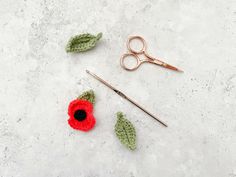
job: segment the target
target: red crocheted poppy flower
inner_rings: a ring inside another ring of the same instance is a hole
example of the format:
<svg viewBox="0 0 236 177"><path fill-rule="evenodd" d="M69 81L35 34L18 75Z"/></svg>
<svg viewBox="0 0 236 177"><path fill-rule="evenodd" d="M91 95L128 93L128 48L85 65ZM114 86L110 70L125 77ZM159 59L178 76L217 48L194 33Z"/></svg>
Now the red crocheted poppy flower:
<svg viewBox="0 0 236 177"><path fill-rule="evenodd" d="M93 115L93 107L92 103L86 100L78 99L76 99L70 103L68 109L68 113L69 117L68 122L71 127L77 130L86 131L88 131L93 128L96 122L96 121Z"/></svg>

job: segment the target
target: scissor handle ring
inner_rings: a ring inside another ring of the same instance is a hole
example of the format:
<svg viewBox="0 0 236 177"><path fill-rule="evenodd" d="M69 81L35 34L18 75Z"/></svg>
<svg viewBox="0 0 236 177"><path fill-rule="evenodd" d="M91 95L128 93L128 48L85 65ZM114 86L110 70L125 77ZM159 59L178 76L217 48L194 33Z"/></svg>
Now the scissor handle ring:
<svg viewBox="0 0 236 177"><path fill-rule="evenodd" d="M127 42L127 46L128 50L132 53L139 54L145 53L144 52L146 49L146 43L144 39L140 36L133 36L129 37L129 38ZM142 48L140 50L136 50L132 49L131 45L131 41L135 39L139 39L137 40L141 41L142 45Z"/></svg>
<svg viewBox="0 0 236 177"><path fill-rule="evenodd" d="M142 63L137 55L133 53L129 53L122 55L120 59L120 63L121 67L128 71L133 71L137 69L140 65ZM130 56L134 57L136 61L136 65L132 67L127 67L124 62L125 58L126 60L128 56Z"/></svg>

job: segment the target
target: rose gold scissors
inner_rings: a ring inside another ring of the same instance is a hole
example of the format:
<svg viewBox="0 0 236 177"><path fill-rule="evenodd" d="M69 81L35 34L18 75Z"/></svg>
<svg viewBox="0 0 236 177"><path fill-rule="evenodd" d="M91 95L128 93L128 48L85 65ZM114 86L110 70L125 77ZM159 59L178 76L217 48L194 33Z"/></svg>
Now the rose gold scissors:
<svg viewBox="0 0 236 177"><path fill-rule="evenodd" d="M138 36L132 36L128 39L127 44L128 52L121 56L120 63L121 67L125 69L125 70L132 71L136 70L141 64L146 63L150 63L158 65L175 71L183 72L183 71L162 61L156 58L152 57L147 53L146 48L147 48L145 40L142 37ZM131 41L135 39L138 40L142 43L142 48L139 50L133 49L131 46ZM136 61L136 65L135 65L132 67L127 67L126 63L125 65L125 60L129 58L127 57L134 57ZM138 55L141 55L142 53L145 57L145 59L143 60L140 59Z"/></svg>

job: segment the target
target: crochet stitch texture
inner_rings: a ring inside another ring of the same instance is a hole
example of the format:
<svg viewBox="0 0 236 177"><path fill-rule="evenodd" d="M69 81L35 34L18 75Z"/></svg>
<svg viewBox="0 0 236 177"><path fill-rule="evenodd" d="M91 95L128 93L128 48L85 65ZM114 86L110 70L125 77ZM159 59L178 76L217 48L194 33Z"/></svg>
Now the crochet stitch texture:
<svg viewBox="0 0 236 177"><path fill-rule="evenodd" d="M133 125L130 121L126 119L124 114L121 112L117 112L117 121L115 125L115 131L116 135L122 144L126 146L127 148L131 150L135 150L136 148L136 133L135 129Z"/></svg>
<svg viewBox="0 0 236 177"><path fill-rule="evenodd" d="M95 102L95 95L93 91L92 90L88 90L90 91L83 92L77 99L70 102L68 109L68 116L69 114L68 124L74 129L84 131L86 132L90 130L95 126L96 122L96 120L94 116L93 115L93 105Z"/></svg>
<svg viewBox="0 0 236 177"><path fill-rule="evenodd" d="M71 38L68 43L66 47L66 52L84 52L93 48L100 39L102 37L102 33L98 33L96 36L88 33L84 34L78 35L71 37Z"/></svg>
<svg viewBox="0 0 236 177"><path fill-rule="evenodd" d="M87 100L91 102L93 105L95 102L95 95L93 90L89 90L84 92L76 99L82 99Z"/></svg>

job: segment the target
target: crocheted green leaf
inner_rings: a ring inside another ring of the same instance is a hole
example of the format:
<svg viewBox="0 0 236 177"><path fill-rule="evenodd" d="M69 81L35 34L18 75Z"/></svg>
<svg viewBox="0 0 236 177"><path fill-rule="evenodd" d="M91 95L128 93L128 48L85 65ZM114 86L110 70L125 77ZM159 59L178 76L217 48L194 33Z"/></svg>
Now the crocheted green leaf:
<svg viewBox="0 0 236 177"><path fill-rule="evenodd" d="M128 148L131 150L135 150L136 148L136 132L134 127L130 121L126 119L122 112L118 112L117 115L117 121L115 125L115 131L116 135L122 144L123 144Z"/></svg>
<svg viewBox="0 0 236 177"><path fill-rule="evenodd" d="M93 104L95 103L95 95L93 91L94 90L89 90L84 92L76 99L83 99L89 101Z"/></svg>
<svg viewBox="0 0 236 177"><path fill-rule="evenodd" d="M68 43L66 47L66 52L83 52L91 49L95 46L98 41L102 36L102 33L100 33L95 36L88 33L85 34L77 35L71 38Z"/></svg>

